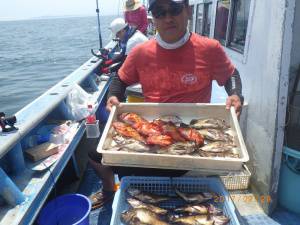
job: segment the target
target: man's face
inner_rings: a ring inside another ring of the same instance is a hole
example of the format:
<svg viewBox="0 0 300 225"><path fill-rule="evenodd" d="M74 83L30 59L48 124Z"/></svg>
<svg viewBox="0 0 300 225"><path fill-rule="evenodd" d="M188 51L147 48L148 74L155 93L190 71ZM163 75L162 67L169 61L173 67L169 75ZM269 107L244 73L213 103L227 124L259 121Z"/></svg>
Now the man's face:
<svg viewBox="0 0 300 225"><path fill-rule="evenodd" d="M187 26L190 13L190 7L185 5L182 3L175 3L170 0L158 0L153 7L151 11L153 17L154 23L159 34L164 41L169 43L173 43L179 40L185 34Z"/></svg>
<svg viewBox="0 0 300 225"><path fill-rule="evenodd" d="M121 40L123 40L125 37L126 32L125 29L120 30L122 31L117 32L116 37L120 39Z"/></svg>

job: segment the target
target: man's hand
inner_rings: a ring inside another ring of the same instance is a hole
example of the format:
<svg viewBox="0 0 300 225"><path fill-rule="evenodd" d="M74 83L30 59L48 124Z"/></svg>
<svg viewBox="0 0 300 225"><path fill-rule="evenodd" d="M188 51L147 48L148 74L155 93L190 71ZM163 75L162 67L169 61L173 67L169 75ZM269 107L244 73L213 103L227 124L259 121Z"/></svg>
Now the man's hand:
<svg viewBox="0 0 300 225"><path fill-rule="evenodd" d="M106 106L106 110L110 112L112 108L113 105L117 105L116 106L120 104L120 103L117 97L116 96L112 96L108 98Z"/></svg>
<svg viewBox="0 0 300 225"><path fill-rule="evenodd" d="M231 105L232 106L234 107L238 118L239 118L240 115L242 110L242 105L241 100L238 95L230 95L232 96L228 96L226 100L226 109L230 109Z"/></svg>

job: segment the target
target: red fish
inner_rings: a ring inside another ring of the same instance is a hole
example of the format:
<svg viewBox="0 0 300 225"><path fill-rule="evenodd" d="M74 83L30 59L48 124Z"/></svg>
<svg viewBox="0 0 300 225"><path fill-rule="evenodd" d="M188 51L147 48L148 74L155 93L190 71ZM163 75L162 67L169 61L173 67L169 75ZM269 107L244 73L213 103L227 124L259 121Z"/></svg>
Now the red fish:
<svg viewBox="0 0 300 225"><path fill-rule="evenodd" d="M163 146L168 146L172 144L172 138L170 136L166 135L151 135L153 136L149 136L146 141L148 145L149 144L152 144L161 146L165 147Z"/></svg>
<svg viewBox="0 0 300 225"><path fill-rule="evenodd" d="M139 133L146 136L157 135L161 135L161 128L155 124L151 122L139 122L141 123L136 123L132 125Z"/></svg>
<svg viewBox="0 0 300 225"><path fill-rule="evenodd" d="M141 117L138 114L134 113L121 113L123 114L119 115L119 119L124 122L128 124L133 125L137 123L145 122L149 122L147 120Z"/></svg>
<svg viewBox="0 0 300 225"><path fill-rule="evenodd" d="M145 143L145 139L133 128L129 125L122 122L113 122L112 125L118 133L122 135L122 136L129 137L142 142Z"/></svg>
<svg viewBox="0 0 300 225"><path fill-rule="evenodd" d="M178 129L178 130L182 137L183 137L187 140L196 142L197 145L202 146L204 143L204 139L202 135L196 130L192 128L185 128L181 127L179 128Z"/></svg>

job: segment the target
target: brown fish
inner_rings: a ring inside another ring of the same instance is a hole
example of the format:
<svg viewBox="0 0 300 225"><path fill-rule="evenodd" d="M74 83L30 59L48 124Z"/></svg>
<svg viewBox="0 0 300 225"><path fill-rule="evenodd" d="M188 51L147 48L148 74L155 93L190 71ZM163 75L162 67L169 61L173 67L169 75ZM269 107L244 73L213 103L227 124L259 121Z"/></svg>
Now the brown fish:
<svg viewBox="0 0 300 225"><path fill-rule="evenodd" d="M186 202L191 203L202 203L207 201L213 198L213 194L209 192L193 193L185 193L178 191L180 190L175 189L176 194L186 201Z"/></svg>
<svg viewBox="0 0 300 225"><path fill-rule="evenodd" d="M168 219L173 223L183 225L212 225L214 224L214 220L210 219L208 215L193 215L189 216L172 216Z"/></svg>
<svg viewBox="0 0 300 225"><path fill-rule="evenodd" d="M131 188L126 189L130 196L131 196L145 203L156 204L161 202L166 201L170 199L171 198L167 196L157 195L150 193L144 192L138 189L129 187Z"/></svg>
<svg viewBox="0 0 300 225"><path fill-rule="evenodd" d="M190 126L196 129L225 129L229 127L226 123L225 120L217 118L211 118L207 119L194 119L190 121Z"/></svg>
<svg viewBox="0 0 300 225"><path fill-rule="evenodd" d="M170 225L170 224L162 220L158 215L151 211L146 209L132 209L121 213L121 221L126 224L129 225Z"/></svg>
<svg viewBox="0 0 300 225"><path fill-rule="evenodd" d="M189 154L193 153L196 149L196 144L193 142L177 142L167 147L166 149L160 150L158 151L162 152L166 150L168 154L180 155Z"/></svg>
<svg viewBox="0 0 300 225"><path fill-rule="evenodd" d="M164 215L168 213L168 210L160 208L160 207L155 206L151 204L143 203L143 202L133 198L128 198L127 201L130 205L133 208L146 209L151 211L155 213L160 215Z"/></svg>

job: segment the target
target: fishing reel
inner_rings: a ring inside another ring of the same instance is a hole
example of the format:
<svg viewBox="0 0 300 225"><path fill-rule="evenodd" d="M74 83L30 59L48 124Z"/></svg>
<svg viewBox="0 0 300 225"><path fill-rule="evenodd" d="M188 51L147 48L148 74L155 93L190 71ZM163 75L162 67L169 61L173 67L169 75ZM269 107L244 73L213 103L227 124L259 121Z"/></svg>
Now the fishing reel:
<svg viewBox="0 0 300 225"><path fill-rule="evenodd" d="M0 126L2 130L2 132L9 132L14 131L19 129L13 125L17 122L16 116L5 117L5 113L1 112L0 113Z"/></svg>
<svg viewBox="0 0 300 225"><path fill-rule="evenodd" d="M101 48L98 53L95 53L93 49L91 49L91 51L92 55L93 55L98 58L103 60L103 61L108 59L109 50L105 49L106 48Z"/></svg>

